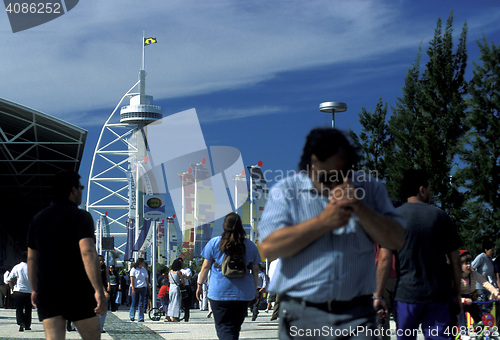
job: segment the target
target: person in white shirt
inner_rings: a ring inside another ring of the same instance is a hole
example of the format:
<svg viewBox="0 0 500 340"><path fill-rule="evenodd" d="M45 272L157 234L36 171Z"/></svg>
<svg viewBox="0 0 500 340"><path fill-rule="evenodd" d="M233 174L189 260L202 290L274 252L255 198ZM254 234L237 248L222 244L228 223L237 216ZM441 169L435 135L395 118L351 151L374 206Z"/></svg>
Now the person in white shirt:
<svg viewBox="0 0 500 340"><path fill-rule="evenodd" d="M279 315L279 309L280 301L279 294L275 293L277 294L274 294L274 305L272 311L272 315L270 320L272 321L277 319ZM273 278L275 271L276 268L279 262L279 258L277 259L276 259L270 263L268 273L270 283L271 282Z"/></svg>
<svg viewBox="0 0 500 340"><path fill-rule="evenodd" d="M8 282L8 278L10 271L6 270L3 275L3 279L0 283L0 307L3 308L7 308L8 306L7 302L8 302L10 295L10 288Z"/></svg>
<svg viewBox="0 0 500 340"><path fill-rule="evenodd" d="M132 297L132 302L129 315L131 321L135 321L135 313L137 309L139 309L138 316L138 322L144 322L144 313L146 308L147 302L147 296L149 283L148 276L148 272L145 267L145 263L143 258L138 258L136 262L130 272L131 287Z"/></svg>
<svg viewBox="0 0 500 340"><path fill-rule="evenodd" d="M9 284L13 290L13 297L16 310L16 320L19 327L19 331L21 332L25 330L31 330L32 313L31 294L32 291L28 276L28 268L26 260L27 253L23 251L23 261L16 265L9 274L8 279Z"/></svg>

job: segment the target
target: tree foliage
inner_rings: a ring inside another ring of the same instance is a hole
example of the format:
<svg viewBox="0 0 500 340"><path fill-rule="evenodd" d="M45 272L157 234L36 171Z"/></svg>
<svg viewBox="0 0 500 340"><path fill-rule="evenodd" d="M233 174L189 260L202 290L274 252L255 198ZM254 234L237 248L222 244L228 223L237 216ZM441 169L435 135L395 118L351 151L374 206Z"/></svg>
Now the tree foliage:
<svg viewBox="0 0 500 340"><path fill-rule="evenodd" d="M467 165L459 171L458 175L467 191L468 210L474 213L469 214L465 222L466 229L481 229L482 236L495 240L500 232L500 48L493 43L489 45L484 36L482 42L478 42L481 53L480 59L481 63L474 63L473 76L469 88L470 97L466 100L469 108L467 124L471 129L463 140L464 146L461 153L461 159Z"/></svg>
<svg viewBox="0 0 500 340"><path fill-rule="evenodd" d="M455 50L453 44L453 12L451 12L443 31L442 20L438 19L433 38L424 56L420 47L416 58L407 73L401 95L391 107L391 118L387 120L387 103L384 107L380 98L373 113L363 107L359 117L363 128L359 136L351 133L364 152L363 169L384 169L384 177L390 196L400 198L400 185L404 170L414 168L425 169L431 176L435 203L454 218L464 242L464 247L474 252L480 252L480 243L486 238L496 240L500 233L500 50L494 43L489 44L485 37L478 44L481 52L480 63L474 63L473 77L468 84L465 78L467 59L467 23L464 24ZM420 65L425 57L425 67Z"/></svg>
<svg viewBox="0 0 500 340"><path fill-rule="evenodd" d="M390 153L391 142L386 119L388 108L387 103L383 104L380 97L373 114L364 107L359 115L360 121L363 126L366 127L359 135L361 149L365 151L362 166L365 170L373 170L377 172L377 177L382 180L386 175L386 166L385 155Z"/></svg>

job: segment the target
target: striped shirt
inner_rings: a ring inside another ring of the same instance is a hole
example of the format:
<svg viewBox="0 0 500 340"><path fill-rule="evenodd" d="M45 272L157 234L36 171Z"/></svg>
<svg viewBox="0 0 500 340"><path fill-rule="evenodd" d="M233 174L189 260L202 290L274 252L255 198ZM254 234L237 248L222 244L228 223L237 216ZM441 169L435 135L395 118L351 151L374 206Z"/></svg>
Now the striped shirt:
<svg viewBox="0 0 500 340"><path fill-rule="evenodd" d="M359 296L372 294L376 289L374 244L359 223L358 218L353 214L347 225L325 234L294 255L280 259L269 288L271 292L285 293L292 297L302 298L313 303L318 303L332 300L347 301ZM329 202L329 198L318 194L308 176L302 172L297 175L283 179L271 189L268 201L258 228L262 240L278 229L299 224L320 214ZM357 196L368 206L382 215L392 217L402 224L402 220L396 212L384 186L366 173L357 172L349 178L356 187Z"/></svg>
<svg viewBox="0 0 500 340"><path fill-rule="evenodd" d="M496 292L496 288L490 283L481 275L476 271L471 271L469 275L461 278L461 295L471 295L476 292L476 286L479 285L483 288L487 289L491 293ZM462 302L464 300L462 297Z"/></svg>

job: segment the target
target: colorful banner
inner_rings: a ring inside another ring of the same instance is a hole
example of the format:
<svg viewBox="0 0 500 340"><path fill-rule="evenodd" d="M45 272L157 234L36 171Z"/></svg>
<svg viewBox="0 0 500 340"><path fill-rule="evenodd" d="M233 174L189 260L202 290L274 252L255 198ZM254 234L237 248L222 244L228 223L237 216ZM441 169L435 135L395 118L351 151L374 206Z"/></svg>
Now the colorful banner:
<svg viewBox="0 0 500 340"><path fill-rule="evenodd" d="M165 243L166 245L165 238L166 240L165 223L161 222L157 224L157 255L158 263L163 264L165 264Z"/></svg>
<svg viewBox="0 0 500 340"><path fill-rule="evenodd" d="M154 221L150 220L144 220L142 227L140 229L140 233L138 238L134 246L134 251L145 252L147 252L147 249L151 243L150 241L152 237L152 230L151 226ZM149 242L146 241L149 240Z"/></svg>
<svg viewBox="0 0 500 340"><path fill-rule="evenodd" d="M260 221L265 205L267 202L269 191L267 184L262 171L260 167L254 167L247 167L249 171L252 181L252 187L253 201L255 214L253 215L254 225L254 230L257 234L256 236L256 240L260 239L259 238L257 225Z"/></svg>
<svg viewBox="0 0 500 340"><path fill-rule="evenodd" d="M179 251L178 245L177 230L174 222L174 218L167 217L166 221L167 221L166 231L167 231L166 254L166 260L168 265L171 265L174 260L180 256Z"/></svg>
<svg viewBox="0 0 500 340"><path fill-rule="evenodd" d="M182 181L184 206L183 217L183 226L181 227L183 234L182 253L184 258L191 258L200 256L201 252L212 236L214 215L214 196L212 187L211 176L205 163L192 164L187 173L183 173L179 175Z"/></svg>

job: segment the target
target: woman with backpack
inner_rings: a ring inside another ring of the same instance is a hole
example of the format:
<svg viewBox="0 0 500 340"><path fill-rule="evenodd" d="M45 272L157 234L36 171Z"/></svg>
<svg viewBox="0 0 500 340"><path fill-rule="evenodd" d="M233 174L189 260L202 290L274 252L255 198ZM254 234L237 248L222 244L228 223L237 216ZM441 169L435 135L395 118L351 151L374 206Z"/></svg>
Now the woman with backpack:
<svg viewBox="0 0 500 340"><path fill-rule="evenodd" d="M261 259L255 244L245 237L245 233L240 216L235 213L229 213L225 218L223 225L223 231L222 235L211 239L204 248L201 254L205 259L198 277L196 296L199 301L203 295L202 286L207 277L208 271L211 270L208 293L208 298L212 308L218 339L238 339L241 326L247 314L247 309L250 301L255 301L259 266Z"/></svg>

